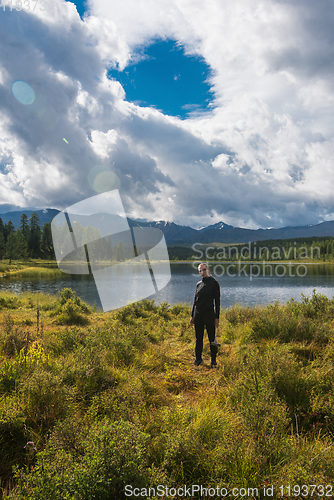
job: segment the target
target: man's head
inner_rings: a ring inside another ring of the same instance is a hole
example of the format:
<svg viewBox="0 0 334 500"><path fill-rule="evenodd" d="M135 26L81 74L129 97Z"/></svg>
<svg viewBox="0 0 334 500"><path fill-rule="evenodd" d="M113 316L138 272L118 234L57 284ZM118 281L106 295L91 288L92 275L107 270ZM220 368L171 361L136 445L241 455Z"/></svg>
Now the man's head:
<svg viewBox="0 0 334 500"><path fill-rule="evenodd" d="M205 277L210 276L210 272L208 267L206 263L201 263L200 265L199 263L198 270L201 275L203 279L204 276Z"/></svg>

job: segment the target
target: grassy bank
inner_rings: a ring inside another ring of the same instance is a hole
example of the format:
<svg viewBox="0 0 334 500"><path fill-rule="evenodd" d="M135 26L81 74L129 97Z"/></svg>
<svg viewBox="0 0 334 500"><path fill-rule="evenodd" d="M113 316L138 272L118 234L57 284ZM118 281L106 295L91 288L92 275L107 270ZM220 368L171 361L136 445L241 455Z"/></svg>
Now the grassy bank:
<svg viewBox="0 0 334 500"><path fill-rule="evenodd" d="M0 475L4 499L60 500L64 498L76 500L125 498L124 486L145 488L163 485L176 488L192 484L224 488L259 488L257 498L264 498L263 486L273 485L275 498L288 491L279 486L298 485L329 485L334 481L334 401L333 384L334 342L334 301L316 294L298 303L251 308L234 307L222 312L219 338L222 344L218 357L218 370L210 370L208 346L204 347L204 365L193 367L194 331L189 325L189 306L163 304L159 306L148 300L105 314L92 311L66 288L58 297L36 294L0 294L1 335L0 340ZM149 498L164 498L151 494Z"/></svg>
<svg viewBox="0 0 334 500"><path fill-rule="evenodd" d="M3 273L2 278L18 277L44 277L59 276L63 274L58 268L31 267L26 267L21 269L12 270Z"/></svg>
<svg viewBox="0 0 334 500"><path fill-rule="evenodd" d="M2 260L0 263L0 278L15 277L20 277L59 276L62 274L57 265L57 262L53 261L47 261L39 259L31 260L26 261L16 261Z"/></svg>

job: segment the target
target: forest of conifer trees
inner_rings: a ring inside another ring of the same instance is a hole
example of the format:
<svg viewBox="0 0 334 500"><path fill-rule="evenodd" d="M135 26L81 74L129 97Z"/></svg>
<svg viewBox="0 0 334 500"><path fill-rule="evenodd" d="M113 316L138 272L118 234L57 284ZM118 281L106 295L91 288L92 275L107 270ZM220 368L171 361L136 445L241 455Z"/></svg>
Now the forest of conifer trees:
<svg viewBox="0 0 334 500"><path fill-rule="evenodd" d="M170 261L186 260L191 261L203 260L212 261L233 261L237 260L248 261L259 261L296 260L301 259L309 261L330 261L334 259L334 237L314 237L283 240L269 240L249 243L246 249L246 244L225 245L213 244L213 246L196 244L191 247L172 246L168 248ZM20 218L20 225L16 229L11 221L4 223L0 215L0 260L7 259L11 260L38 259L54 260L55 256L51 230L51 222L47 222L41 227L40 219L37 213L33 212L30 217L23 213ZM107 255L111 255L119 261L129 258L126 253L121 242L111 251L111 243L107 238L105 242Z"/></svg>
<svg viewBox="0 0 334 500"><path fill-rule="evenodd" d="M319 261L326 262L330 261L334 259L334 237L313 237L289 239L270 240L237 244L222 244L216 243L211 245L196 243L191 247L182 247L174 246L169 248L169 256L171 261L175 260L216 261L228 262L229 261L284 261L303 260L307 262Z"/></svg>
<svg viewBox="0 0 334 500"><path fill-rule="evenodd" d="M10 221L4 224L0 216L0 259L8 258L10 262L14 259L17 260L23 260L29 258L55 259L51 231L51 222L46 222L41 228L39 216L34 211L29 219L25 212L21 215L19 228L15 229L14 224Z"/></svg>

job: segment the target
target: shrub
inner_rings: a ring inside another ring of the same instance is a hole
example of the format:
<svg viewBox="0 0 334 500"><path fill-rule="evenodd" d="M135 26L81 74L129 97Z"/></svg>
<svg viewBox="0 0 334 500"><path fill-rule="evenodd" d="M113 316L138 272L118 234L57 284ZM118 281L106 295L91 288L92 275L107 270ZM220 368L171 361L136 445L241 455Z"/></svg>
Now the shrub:
<svg viewBox="0 0 334 500"><path fill-rule="evenodd" d="M109 500L113 498L123 498L125 485L129 484L138 488L146 487L151 483L153 472L147 462L147 443L149 436L144 433L135 425L125 421L113 422L105 419L88 427L78 427L78 422L69 423L59 424L53 432L44 452L37 454L36 466L30 472L23 469L15 471L18 485L8 497L17 500L32 498L36 500L61 500L65 498L88 500L95 498L102 500Z"/></svg>
<svg viewBox="0 0 334 500"><path fill-rule="evenodd" d="M133 303L126 306L116 312L115 318L121 322L125 324L135 324L135 320L139 318L152 318L156 312L157 317L162 317L167 320L172 318L169 302L164 302L159 305L155 304L153 299L150 300L146 298L138 302Z"/></svg>
<svg viewBox="0 0 334 500"><path fill-rule="evenodd" d="M26 440L27 429L25 423L24 413L21 401L15 396L11 395L2 396L0 403L0 476L2 480L10 479L13 466L17 464L24 465L24 450L23 446L26 444Z"/></svg>
<svg viewBox="0 0 334 500"><path fill-rule="evenodd" d="M64 305L63 304L61 308L57 315L57 322L61 324L71 325L74 324L79 324L84 325L89 323L89 319L82 314L82 310L78 304L72 299L68 299Z"/></svg>
<svg viewBox="0 0 334 500"><path fill-rule="evenodd" d="M240 305L236 304L235 306L230 308L226 310L225 315L226 318L228 322L234 326L238 325L240 323L244 323L249 321L253 318L257 311L255 313L255 310L251 307L241 307Z"/></svg>
<svg viewBox="0 0 334 500"><path fill-rule="evenodd" d="M333 300L331 300L326 296L321 294L317 294L314 288L313 293L311 298L306 297L304 294L301 294L301 310L304 316L311 318L316 318L320 316L320 314L323 319L324 316L334 318L334 305Z"/></svg>
<svg viewBox="0 0 334 500"><path fill-rule="evenodd" d="M226 337L230 341L236 337L231 330L231 326L237 327L241 324L247 323L253 330L252 339L257 341L263 339L275 339L281 342L308 342L315 341L319 344L327 343L333 334L330 326L323 322L328 321L334 317L334 299L330 300L326 296L317 294L314 289L311 300L301 294L302 299L300 304L292 299L285 305L279 305L278 301L275 304L260 308L241 307L237 305L227 310L225 314L228 321L228 325Z"/></svg>
<svg viewBox="0 0 334 500"><path fill-rule="evenodd" d="M54 424L59 419L63 418L67 412L69 403L73 398L75 392L62 383L62 377L51 373L38 367L31 375L21 382L19 393L24 407L25 415L28 424L34 428L38 428L42 427L46 429Z"/></svg>
<svg viewBox="0 0 334 500"><path fill-rule="evenodd" d="M176 304L170 307L170 312L173 316L177 316L181 314L183 315L187 315L188 318L190 315L189 305L187 304Z"/></svg>
<svg viewBox="0 0 334 500"><path fill-rule="evenodd" d="M79 324L84 325L90 322L86 315L90 313L90 309L80 298L76 296L76 292L71 290L70 288L65 288L58 293L58 300L53 312L49 315L57 317L57 322L63 324L71 325L72 324Z"/></svg>
<svg viewBox="0 0 334 500"><path fill-rule="evenodd" d="M161 412L162 416L156 423L157 428L153 432L154 439L152 445L152 459L163 468L172 485L193 484L212 485L212 483L223 485L242 485L245 477L254 475L256 464L255 450L248 432L239 416L227 408L220 408L213 399L208 398L193 407L178 405L167 408Z"/></svg>
<svg viewBox="0 0 334 500"><path fill-rule="evenodd" d="M146 299L128 305L124 307L117 311L115 315L116 319L125 324L135 324L135 319L141 317L146 318L153 312L157 312L157 307L155 304L153 298L152 300Z"/></svg>
<svg viewBox="0 0 334 500"><path fill-rule="evenodd" d="M16 360L2 359L0 367L0 392L1 394L9 392L16 388L19 382L21 375L22 370L19 364Z"/></svg>
<svg viewBox="0 0 334 500"><path fill-rule="evenodd" d="M7 293L1 293L0 298L0 309L15 309L19 307L20 305L20 299L15 295L11 293L5 292Z"/></svg>
<svg viewBox="0 0 334 500"><path fill-rule="evenodd" d="M252 320L253 336L254 340L263 339L275 339L285 343L295 341L312 341L318 332L318 340L327 341L327 338L324 332L319 333L321 330L315 322L307 318L295 316L288 308L287 310L282 306L276 304L273 306L269 306L265 309L259 312Z"/></svg>
<svg viewBox="0 0 334 500"><path fill-rule="evenodd" d="M74 353L67 356L63 363L62 375L64 384L72 387L76 394L76 398L82 402L88 401L94 395L109 387L113 387L115 383L112 367L106 363L100 352L85 350L81 348Z"/></svg>
<svg viewBox="0 0 334 500"><path fill-rule="evenodd" d="M10 312L3 315L3 332L0 338L0 352L5 355L9 356L13 356L17 355L26 343L26 335L18 327L14 326L15 324L14 320Z"/></svg>

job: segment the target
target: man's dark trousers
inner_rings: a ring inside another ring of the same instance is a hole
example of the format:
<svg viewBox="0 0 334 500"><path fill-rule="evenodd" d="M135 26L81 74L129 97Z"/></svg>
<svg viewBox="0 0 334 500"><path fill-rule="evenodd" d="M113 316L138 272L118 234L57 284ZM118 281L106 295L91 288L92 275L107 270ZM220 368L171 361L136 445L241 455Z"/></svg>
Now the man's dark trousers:
<svg viewBox="0 0 334 500"><path fill-rule="evenodd" d="M211 358L211 363L216 363L216 356L218 348L210 343L215 341L215 313L210 311L206 313L202 314L198 313L195 309L194 321L196 340L195 352L196 360L202 359L203 342L204 332L204 328L206 328L210 344Z"/></svg>

